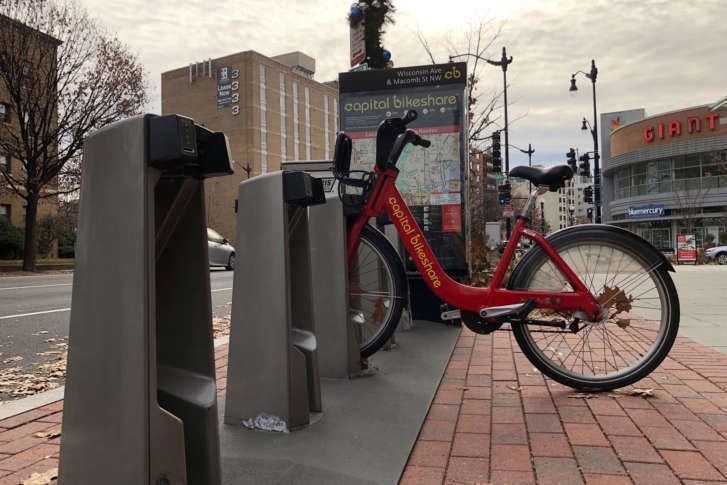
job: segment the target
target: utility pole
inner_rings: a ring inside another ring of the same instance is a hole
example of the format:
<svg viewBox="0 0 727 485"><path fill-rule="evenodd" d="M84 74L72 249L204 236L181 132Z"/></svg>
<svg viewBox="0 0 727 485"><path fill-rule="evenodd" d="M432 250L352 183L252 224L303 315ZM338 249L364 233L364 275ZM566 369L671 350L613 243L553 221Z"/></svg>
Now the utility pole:
<svg viewBox="0 0 727 485"><path fill-rule="evenodd" d="M506 75L507 71L507 67L513 60L512 56L508 58L506 54L506 48L503 46L501 60L499 61L493 61L486 58L486 62L492 65L499 66L501 67L503 72L504 94L504 111L505 125L504 129L505 133L505 170L507 183L509 183L509 138L508 115L507 90L507 79ZM508 241L511 234L511 218L506 218L506 237Z"/></svg>
<svg viewBox="0 0 727 485"><path fill-rule="evenodd" d="M530 143L529 142L528 149L529 150L526 150L520 149L521 152L527 154L529 162L528 165L530 167L532 166L531 159L532 155L534 152ZM529 182L529 192L532 192L532 182Z"/></svg>

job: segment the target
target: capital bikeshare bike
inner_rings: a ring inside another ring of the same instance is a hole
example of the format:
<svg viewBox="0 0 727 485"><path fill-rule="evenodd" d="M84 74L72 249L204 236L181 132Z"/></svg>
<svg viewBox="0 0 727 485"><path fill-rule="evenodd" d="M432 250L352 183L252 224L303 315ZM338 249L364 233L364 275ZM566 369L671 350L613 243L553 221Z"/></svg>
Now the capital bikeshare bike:
<svg viewBox="0 0 727 485"><path fill-rule="evenodd" d="M362 336L361 354L365 357L377 351L394 332L406 302L407 285L405 269L399 256L386 237L367 222L386 211L424 279L433 292L450 306L442 315L442 319L460 319L470 329L479 334L487 334L508 323L523 353L544 374L569 387L603 390L626 386L645 377L664 360L676 337L680 317L678 296L669 273L674 270L668 260L650 244L632 233L614 226L590 224L566 228L545 237L528 228L530 206L538 195L561 188L574 175L567 165L548 168L515 167L509 175L529 180L536 186L518 219L488 288L465 286L450 278L442 269L395 184L399 172L395 165L407 144L428 148L430 143L405 126L418 116L411 110L400 118L389 118L381 123L377 132L376 163L373 171L350 171L352 140L342 132L337 136L333 171L339 182L339 194L349 214L348 255L352 318ZM506 275L520 238L527 238L537 243L519 261L506 282Z"/></svg>

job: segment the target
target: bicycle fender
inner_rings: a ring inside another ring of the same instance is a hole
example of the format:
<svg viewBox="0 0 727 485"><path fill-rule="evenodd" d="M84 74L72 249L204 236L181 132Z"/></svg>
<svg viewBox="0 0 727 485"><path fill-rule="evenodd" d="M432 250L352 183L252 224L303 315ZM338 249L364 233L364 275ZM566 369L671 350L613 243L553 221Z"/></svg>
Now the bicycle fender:
<svg viewBox="0 0 727 485"><path fill-rule="evenodd" d="M641 254L653 265L662 264L666 267L668 271L674 272L675 270L671 263L662 252L655 248L652 244L628 230L614 225L598 224L580 224L582 225L573 226L559 230L551 234L546 238L548 242L554 245L561 239L568 239L577 236L578 231L590 231L617 232L621 235L631 240L635 249ZM520 269L524 268L531 258L527 258L534 252L532 250L527 253L516 267L510 280L514 280L515 273Z"/></svg>

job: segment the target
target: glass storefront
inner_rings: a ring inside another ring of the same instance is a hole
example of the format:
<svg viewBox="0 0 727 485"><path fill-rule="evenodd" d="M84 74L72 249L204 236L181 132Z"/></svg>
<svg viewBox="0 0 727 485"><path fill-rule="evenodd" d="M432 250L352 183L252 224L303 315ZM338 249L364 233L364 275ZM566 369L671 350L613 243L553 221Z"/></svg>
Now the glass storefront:
<svg viewBox="0 0 727 485"><path fill-rule="evenodd" d="M727 232L727 218L721 217L702 217L688 222L683 219L670 219L666 220L637 222L620 220L617 224L628 229L648 241L659 250L668 252L674 250L677 234L694 234L699 249L704 247L706 234L712 234L712 245L721 245L719 237Z"/></svg>
<svg viewBox="0 0 727 485"><path fill-rule="evenodd" d="M641 162L616 170L614 177L614 190L615 200L631 197L662 193L688 191L697 191L723 187L727 187L727 150L722 150Z"/></svg>

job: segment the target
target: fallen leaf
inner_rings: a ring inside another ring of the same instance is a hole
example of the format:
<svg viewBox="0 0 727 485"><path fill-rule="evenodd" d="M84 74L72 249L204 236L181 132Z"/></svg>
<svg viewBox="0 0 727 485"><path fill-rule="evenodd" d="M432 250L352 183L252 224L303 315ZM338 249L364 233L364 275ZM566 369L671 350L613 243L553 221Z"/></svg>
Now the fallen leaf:
<svg viewBox="0 0 727 485"><path fill-rule="evenodd" d="M23 357L19 356L14 356L16 357L9 358L4 360L3 362L4 364L8 364L13 362L17 362L23 360Z"/></svg>
<svg viewBox="0 0 727 485"><path fill-rule="evenodd" d="M521 389L521 387L515 386L511 386L509 385L506 387L514 391L520 391Z"/></svg>
<svg viewBox="0 0 727 485"><path fill-rule="evenodd" d="M56 339L54 338L50 338L45 340L46 343L51 343L56 342Z"/></svg>
<svg viewBox="0 0 727 485"><path fill-rule="evenodd" d="M647 389L634 388L629 391L629 395L636 396L640 396L645 398L648 397L653 397L654 395L654 389L651 388Z"/></svg>
<svg viewBox="0 0 727 485"><path fill-rule="evenodd" d="M20 485L50 485L52 481L58 478L58 468L54 468L42 473L34 473L28 478L22 481Z"/></svg>
<svg viewBox="0 0 727 485"><path fill-rule="evenodd" d="M34 434L34 436L38 438L42 438L53 439L58 437L62 434L61 433L60 431L48 431L44 432L39 432Z"/></svg>
<svg viewBox="0 0 727 485"><path fill-rule="evenodd" d="M568 398L572 398L591 399L600 397L597 394L593 393L578 393L569 395L568 394Z"/></svg>

